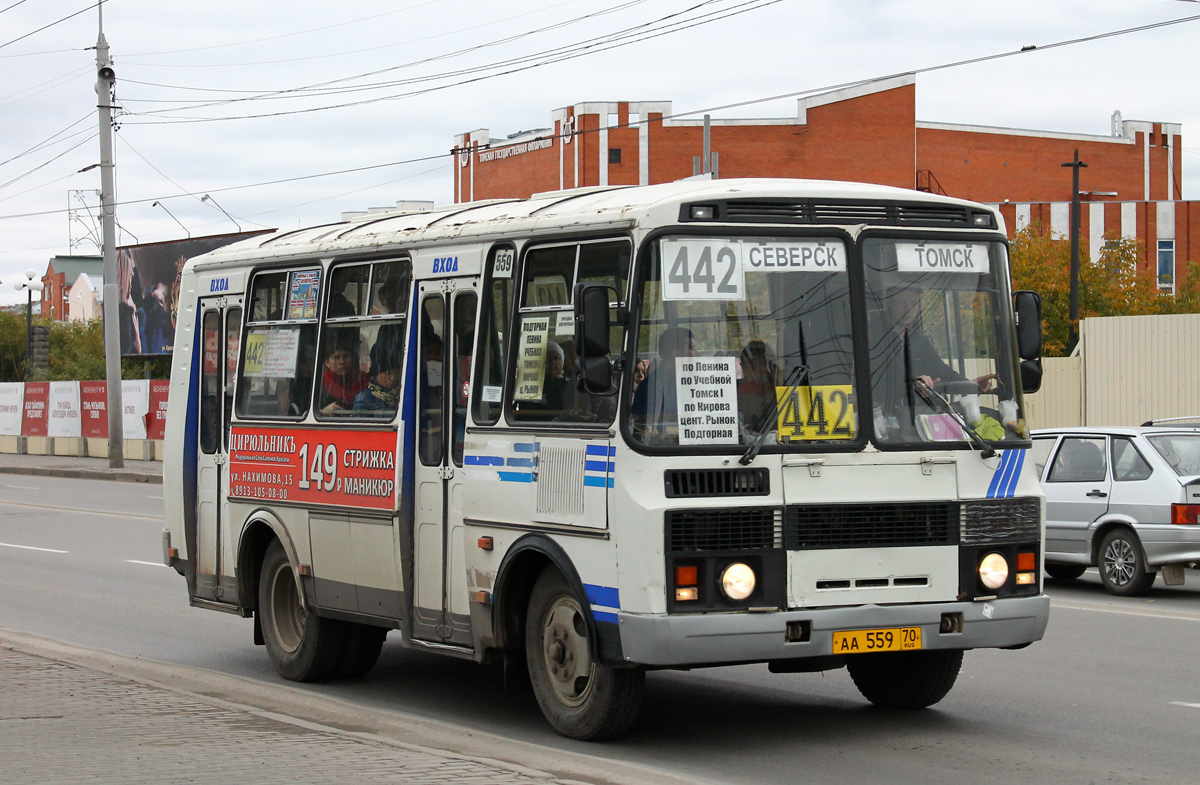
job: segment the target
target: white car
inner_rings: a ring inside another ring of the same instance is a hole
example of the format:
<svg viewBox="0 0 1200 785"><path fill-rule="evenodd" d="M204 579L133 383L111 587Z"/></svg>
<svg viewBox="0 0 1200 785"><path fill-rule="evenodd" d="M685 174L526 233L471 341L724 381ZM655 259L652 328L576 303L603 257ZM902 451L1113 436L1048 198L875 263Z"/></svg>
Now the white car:
<svg viewBox="0 0 1200 785"><path fill-rule="evenodd" d="M1200 562L1200 427L1086 427L1037 430L1033 432L1033 455L1046 497L1045 571L1052 579L1069 580L1081 576L1088 566L1098 566L1103 586L1114 595L1133 596L1146 593L1160 571L1169 586L1184 583L1184 567Z"/></svg>

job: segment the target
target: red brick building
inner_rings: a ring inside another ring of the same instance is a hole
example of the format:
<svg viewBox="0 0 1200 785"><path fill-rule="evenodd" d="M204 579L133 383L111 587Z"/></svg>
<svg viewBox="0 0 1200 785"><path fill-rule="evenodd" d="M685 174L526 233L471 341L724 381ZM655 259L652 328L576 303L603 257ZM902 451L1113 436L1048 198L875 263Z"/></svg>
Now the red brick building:
<svg viewBox="0 0 1200 785"><path fill-rule="evenodd" d="M1072 159L1076 149L1088 167L1080 171L1084 247L1099 249L1105 237L1123 235L1138 238L1145 250L1145 264L1160 272L1160 285L1170 286L1188 260L1200 261L1200 203L1181 201L1181 128L1179 124L1125 120L1115 112L1108 136L925 122L915 119L916 77L908 75L799 99L796 117L764 119L719 119L707 123L711 164L704 166L706 120L673 117L670 102L587 102L553 110L550 126L494 140L485 128L455 137L454 192L456 202L529 196L533 193L587 186L650 184L678 180L706 170L718 177L792 177L859 181L925 190L1002 206L1010 233L1039 218L1058 232L1067 233L1072 174L1060 165Z"/></svg>
<svg viewBox="0 0 1200 785"><path fill-rule="evenodd" d="M58 255L50 259L46 272L41 279L44 285L41 295L41 314L46 318L61 321L68 321L71 287L82 273L98 279L103 275L103 258L98 256L70 256Z"/></svg>

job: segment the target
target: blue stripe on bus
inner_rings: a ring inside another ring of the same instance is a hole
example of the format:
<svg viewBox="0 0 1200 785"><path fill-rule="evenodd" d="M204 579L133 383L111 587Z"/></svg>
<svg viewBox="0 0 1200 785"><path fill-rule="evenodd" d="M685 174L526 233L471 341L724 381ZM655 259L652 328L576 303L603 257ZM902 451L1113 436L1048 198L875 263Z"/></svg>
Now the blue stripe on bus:
<svg viewBox="0 0 1200 785"><path fill-rule="evenodd" d="M615 463L611 462L586 460L585 461L584 471L607 473L615 471Z"/></svg>
<svg viewBox="0 0 1200 785"><path fill-rule="evenodd" d="M612 587L608 587L585 583L584 588L590 605L596 605L614 608L620 608L618 588Z"/></svg>
<svg viewBox="0 0 1200 785"><path fill-rule="evenodd" d="M616 613L593 610L592 613L594 619L599 622L605 622L615 624L619 623L618 617Z"/></svg>
<svg viewBox="0 0 1200 785"><path fill-rule="evenodd" d="M585 487L601 487L614 488L614 478L610 477L593 475L585 475L583 483Z"/></svg>
<svg viewBox="0 0 1200 785"><path fill-rule="evenodd" d="M615 456L616 448L605 445L599 445L589 444L586 448L586 456L599 456L604 457Z"/></svg>
<svg viewBox="0 0 1200 785"><path fill-rule="evenodd" d="M1004 472L1013 450L1006 450L1001 453L1001 460L994 473L985 498L996 498Z"/></svg>
<svg viewBox="0 0 1200 785"><path fill-rule="evenodd" d="M533 468L534 464L534 459L530 458L507 458L506 465L510 467L516 467Z"/></svg>
<svg viewBox="0 0 1200 785"><path fill-rule="evenodd" d="M481 466L500 466L504 465L504 459L497 456L486 456L466 455L464 458L464 465Z"/></svg>
<svg viewBox="0 0 1200 785"><path fill-rule="evenodd" d="M1017 454L1014 461L1010 462L1011 468L1010 478L1005 488L1004 497L1014 497L1016 486L1019 480L1022 469L1026 451L1024 450L1014 450Z"/></svg>
<svg viewBox="0 0 1200 785"><path fill-rule="evenodd" d="M506 482L533 483L533 472L517 472L499 471L497 473L501 481Z"/></svg>
<svg viewBox="0 0 1200 785"><path fill-rule="evenodd" d="M536 445L533 443L513 443L513 451L520 453L531 453L536 451Z"/></svg>

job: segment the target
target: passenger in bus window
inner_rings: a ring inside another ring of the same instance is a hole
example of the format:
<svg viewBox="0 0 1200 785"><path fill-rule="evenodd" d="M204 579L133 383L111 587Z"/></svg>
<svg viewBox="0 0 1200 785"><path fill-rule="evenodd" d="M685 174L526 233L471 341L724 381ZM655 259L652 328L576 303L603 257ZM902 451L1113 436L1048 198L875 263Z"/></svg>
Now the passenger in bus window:
<svg viewBox="0 0 1200 785"><path fill-rule="evenodd" d="M322 389L320 413L326 416L353 410L354 398L369 386L370 378L358 365L359 345L358 331L355 327L330 330L326 343L325 368L322 375Z"/></svg>
<svg viewBox="0 0 1200 785"><path fill-rule="evenodd" d="M672 327L663 331L658 340L659 360L647 374L643 383L638 386L633 398L631 414L651 425L673 424L677 423L676 358L697 356L696 344L692 331L686 328Z"/></svg>
<svg viewBox="0 0 1200 785"><path fill-rule="evenodd" d="M561 410L565 409L568 381L564 376L565 360L565 354L561 345L552 341L547 344L545 377L543 388L546 410Z"/></svg>
<svg viewBox="0 0 1200 785"><path fill-rule="evenodd" d="M913 381L919 382L928 389L938 382L966 381L966 377L953 370L942 358L923 330L920 320L922 290L914 286L894 288L890 293L887 302L887 312L893 323L894 344L898 361L905 362L905 352ZM996 374L986 374L973 380L983 393L990 392L996 378Z"/></svg>
<svg viewBox="0 0 1200 785"><path fill-rule="evenodd" d="M377 315L401 313L398 301L401 289L399 277L390 277L379 286L375 302L370 313Z"/></svg>
<svg viewBox="0 0 1200 785"><path fill-rule="evenodd" d="M379 337L371 350L371 370L374 375L367 388L355 397L353 407L354 411L366 411L390 413L396 411L403 366L403 356L402 345L381 329Z"/></svg>
<svg viewBox="0 0 1200 785"><path fill-rule="evenodd" d="M769 357L765 342L759 339L753 339L747 344L738 357L741 373L737 385L739 408L746 424L755 428L775 405L776 387L780 380L776 363Z"/></svg>

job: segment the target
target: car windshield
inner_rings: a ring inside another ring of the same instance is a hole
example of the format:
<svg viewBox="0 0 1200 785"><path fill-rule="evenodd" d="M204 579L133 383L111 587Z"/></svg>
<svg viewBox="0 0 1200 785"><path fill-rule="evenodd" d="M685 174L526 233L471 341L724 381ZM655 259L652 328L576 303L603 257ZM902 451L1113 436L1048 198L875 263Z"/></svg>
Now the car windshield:
<svg viewBox="0 0 1200 785"><path fill-rule="evenodd" d="M1147 440L1177 474L1183 476L1200 475L1200 434L1189 434L1167 434L1147 436Z"/></svg>
<svg viewBox="0 0 1200 785"><path fill-rule="evenodd" d="M872 239L863 241L862 252L865 271L868 342L873 408L870 420L878 443L891 446L964 441L963 423L982 439L993 443L1027 438L1017 363L1011 340L1011 307L1004 274L1008 261L1003 243L969 240Z"/></svg>
<svg viewBox="0 0 1200 785"><path fill-rule="evenodd" d="M641 285L641 307L628 427L633 440L646 446L827 444L857 440L860 430L856 400L848 253L844 240L834 237L763 237L759 238L667 237L652 244L650 270Z"/></svg>

